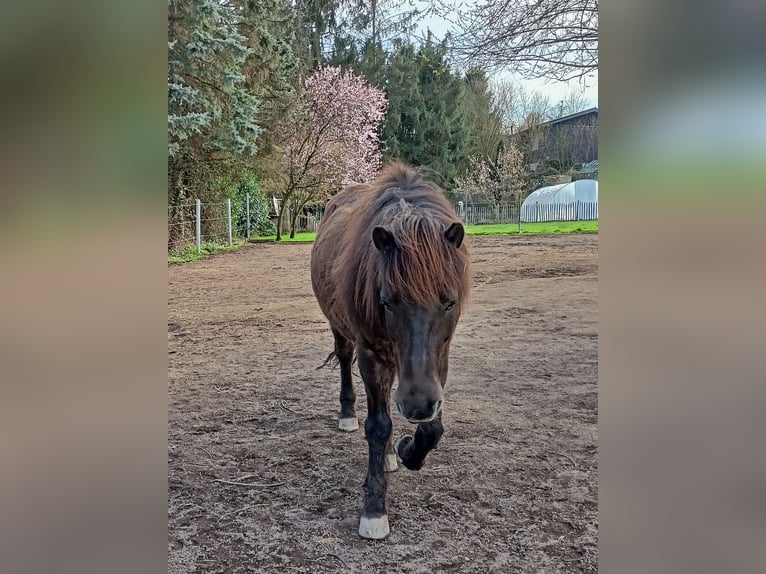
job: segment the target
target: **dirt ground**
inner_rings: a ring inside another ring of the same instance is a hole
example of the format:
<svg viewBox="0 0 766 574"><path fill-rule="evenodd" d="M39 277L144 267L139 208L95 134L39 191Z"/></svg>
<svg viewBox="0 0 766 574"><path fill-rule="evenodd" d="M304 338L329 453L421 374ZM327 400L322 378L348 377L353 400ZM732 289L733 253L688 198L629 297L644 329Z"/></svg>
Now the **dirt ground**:
<svg viewBox="0 0 766 574"><path fill-rule="evenodd" d="M452 345L444 411L445 436L419 473L401 467L389 477L388 506L392 534L384 541L370 542L357 537L367 459L363 430L347 434L337 430L339 371L318 368L332 348L332 335L312 295L308 266L311 244L251 244L237 251L169 268L168 564L170 573L289 572L333 573L338 572L536 572L597 572L597 353L598 235L468 237L474 269L472 298L463 315ZM411 433L414 427L398 417L394 419L395 437ZM356 378L360 422L366 414L363 384Z"/></svg>

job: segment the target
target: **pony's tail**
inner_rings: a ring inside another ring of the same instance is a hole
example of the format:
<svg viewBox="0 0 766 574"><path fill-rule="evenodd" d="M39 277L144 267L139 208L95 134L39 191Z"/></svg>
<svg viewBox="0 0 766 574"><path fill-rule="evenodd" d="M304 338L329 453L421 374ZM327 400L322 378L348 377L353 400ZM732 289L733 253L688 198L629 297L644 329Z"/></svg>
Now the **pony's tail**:
<svg viewBox="0 0 766 574"><path fill-rule="evenodd" d="M332 351L325 360L316 370L319 370L331 364L331 368L333 369L337 368L338 364L339 364L339 360L335 351Z"/></svg>
<svg viewBox="0 0 766 574"><path fill-rule="evenodd" d="M337 355L336 351L331 351L325 360L316 370L320 370L325 367L330 365L332 370L339 366L339 359ZM354 365L357 360L357 354L355 350L352 359L351 364ZM358 377L355 373L351 374Z"/></svg>

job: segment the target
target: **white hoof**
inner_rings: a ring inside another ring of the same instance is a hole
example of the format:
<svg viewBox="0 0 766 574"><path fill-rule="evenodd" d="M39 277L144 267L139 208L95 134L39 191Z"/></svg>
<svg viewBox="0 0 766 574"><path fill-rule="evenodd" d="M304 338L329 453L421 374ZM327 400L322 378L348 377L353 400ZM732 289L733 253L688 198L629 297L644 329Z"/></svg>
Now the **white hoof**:
<svg viewBox="0 0 766 574"><path fill-rule="evenodd" d="M361 517L359 527L359 535L364 538L377 540L382 539L389 535L390 531L388 519L387 515L375 518Z"/></svg>
<svg viewBox="0 0 766 574"><path fill-rule="evenodd" d="M338 428L343 431L347 432L351 432L355 431L359 429L359 423L357 417L352 417L348 418L343 418L339 419L338 424Z"/></svg>
<svg viewBox="0 0 766 574"><path fill-rule="evenodd" d="M396 454L390 453L386 453L384 460L384 472L393 472L398 469L397 458Z"/></svg>

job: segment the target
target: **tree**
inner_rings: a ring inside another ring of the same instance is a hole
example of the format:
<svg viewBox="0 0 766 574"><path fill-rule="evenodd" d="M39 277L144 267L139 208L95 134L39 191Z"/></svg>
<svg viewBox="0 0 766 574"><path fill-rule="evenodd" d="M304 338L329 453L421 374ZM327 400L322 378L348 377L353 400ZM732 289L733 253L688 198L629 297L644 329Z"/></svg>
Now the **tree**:
<svg viewBox="0 0 766 574"><path fill-rule="evenodd" d="M522 152L512 144L504 144L494 162L478 156L471 156L470 161L470 166L465 173L457 178L458 187L457 191L470 202L478 200L487 200L499 208L500 204L514 200L520 200L522 193L527 190L528 185L526 164Z"/></svg>
<svg viewBox="0 0 766 574"><path fill-rule="evenodd" d="M258 154L269 153L272 145L272 126L285 117L288 109L284 102L289 102L294 95L301 70L299 60L293 50L296 32L296 23L289 7L288 0L226 0L236 6L240 6L241 20L239 28L246 41L250 53L242 69L247 89L255 95L259 101L259 107L256 114L256 120L263 130L259 138Z"/></svg>
<svg viewBox="0 0 766 574"><path fill-rule="evenodd" d="M440 179L441 185L450 186L456 176L467 164L466 148L469 136L465 108L465 87L461 78L450 69L446 63L447 41L436 42L430 37L417 48L407 42L397 41L386 68L385 86L389 107L382 133L386 159L400 159L412 164L430 167Z"/></svg>
<svg viewBox="0 0 766 574"><path fill-rule="evenodd" d="M528 77L544 77L561 81L580 78L596 71L598 66L598 0L520 0L513 2L502 0L485 0L474 5L466 12L459 12L457 17L451 16L455 6L448 2L440 2L440 12L458 24L453 46L457 56L465 62L493 69L509 68Z"/></svg>
<svg viewBox="0 0 766 574"><path fill-rule="evenodd" d="M245 79L241 70L250 52L246 45L246 38L238 32L236 14L231 10L212 0L169 0L168 83L168 124L169 192L171 205L181 199L183 182L194 162L204 156L208 159L222 159L235 155L250 155L256 151L256 140L262 130L254 123L259 101L244 86Z"/></svg>
<svg viewBox="0 0 766 574"><path fill-rule="evenodd" d="M587 98L582 91L572 88L565 98L559 101L558 112L557 117L562 117L566 115L574 114L585 110L591 107L592 103Z"/></svg>
<svg viewBox="0 0 766 574"><path fill-rule="evenodd" d="M376 130L385 115L386 99L382 91L367 84L364 79L350 72L344 72L338 67L322 67L306 78L292 115L278 127L280 149L279 162L280 169L274 170L267 184L281 199L277 224L277 240L281 239L282 216L289 207L291 215L290 236L294 237L296 220L304 206L333 193L342 187L355 182L364 182L374 178L380 166L381 158L380 144Z"/></svg>
<svg viewBox="0 0 766 574"><path fill-rule="evenodd" d="M499 79L492 82L491 86L493 111L502 118L504 133L512 136L521 131L533 128L552 118L553 110L549 97L538 91L530 91L515 81Z"/></svg>
<svg viewBox="0 0 766 574"><path fill-rule="evenodd" d="M246 88L242 68L250 53L245 38L237 31L241 19L236 9L211 0L169 0L168 9L168 184L169 222L183 222L182 202L192 192L197 196L212 188L210 184L228 176L226 165L254 153L261 130L255 119L259 103L257 97ZM177 239L174 235L182 226L169 225L168 245L173 245ZM223 194L225 190L218 185L216 193Z"/></svg>
<svg viewBox="0 0 766 574"><path fill-rule="evenodd" d="M372 0L368 2L352 1L346 6L346 41L353 43L358 54L354 66L373 86L382 87L386 56L385 45L390 46L393 41L412 34L423 16L423 11L413 7L411 0Z"/></svg>
<svg viewBox="0 0 766 574"><path fill-rule="evenodd" d="M466 116L469 135L466 150L468 156L477 156L492 162L496 158L503 133L503 118L496 104L496 98L492 90L485 72L476 68L470 68L465 75L466 95L465 102Z"/></svg>

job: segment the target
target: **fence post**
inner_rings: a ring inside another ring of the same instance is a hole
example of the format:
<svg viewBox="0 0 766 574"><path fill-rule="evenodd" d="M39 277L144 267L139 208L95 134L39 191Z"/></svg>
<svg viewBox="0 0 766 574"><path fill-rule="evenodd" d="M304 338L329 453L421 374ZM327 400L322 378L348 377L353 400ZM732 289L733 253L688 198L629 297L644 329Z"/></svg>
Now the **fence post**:
<svg viewBox="0 0 766 574"><path fill-rule="evenodd" d="M245 193L246 213L246 235L248 242L250 239L250 198L249 193Z"/></svg>
<svg viewBox="0 0 766 574"><path fill-rule="evenodd" d="M231 200L229 197L226 201L227 209L227 223L228 241L228 245L231 246L233 245L232 236L232 229L231 206Z"/></svg>
<svg viewBox="0 0 766 574"><path fill-rule="evenodd" d="M196 249L198 254L201 253L201 201L198 199L196 199Z"/></svg>

